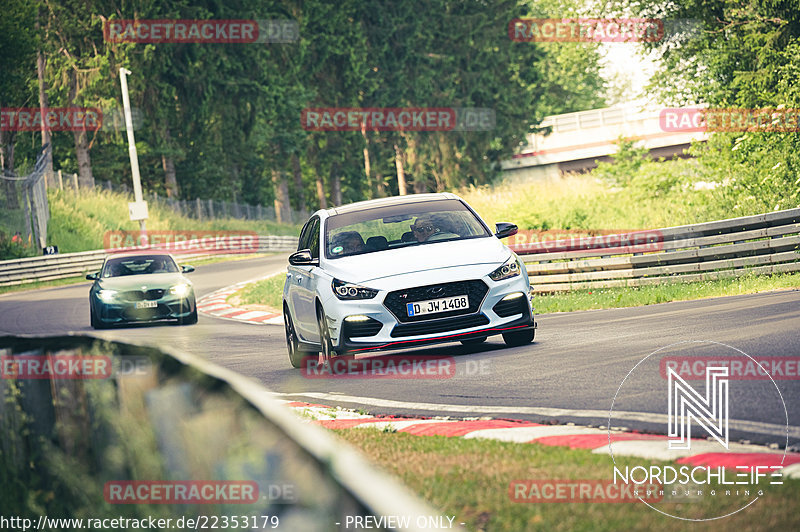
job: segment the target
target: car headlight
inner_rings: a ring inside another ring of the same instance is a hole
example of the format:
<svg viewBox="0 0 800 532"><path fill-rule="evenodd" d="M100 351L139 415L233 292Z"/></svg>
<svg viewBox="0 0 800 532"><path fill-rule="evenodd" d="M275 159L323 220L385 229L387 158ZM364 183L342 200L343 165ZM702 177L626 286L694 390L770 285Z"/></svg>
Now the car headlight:
<svg viewBox="0 0 800 532"><path fill-rule="evenodd" d="M337 298L341 300L347 300L370 299L375 297L380 292L376 289L373 289L335 279L332 282L332 289Z"/></svg>
<svg viewBox="0 0 800 532"><path fill-rule="evenodd" d="M100 299L105 302L111 302L115 298L119 291L107 289L100 289L97 294Z"/></svg>
<svg viewBox="0 0 800 532"><path fill-rule="evenodd" d="M519 276L523 270L523 267L520 263L519 259L516 255L512 255L504 264L489 274L490 278L495 281L499 281Z"/></svg>
<svg viewBox="0 0 800 532"><path fill-rule="evenodd" d="M170 288L170 294L176 295L180 297L184 297L190 292L191 288L190 284L184 283L180 283L182 284L175 285Z"/></svg>

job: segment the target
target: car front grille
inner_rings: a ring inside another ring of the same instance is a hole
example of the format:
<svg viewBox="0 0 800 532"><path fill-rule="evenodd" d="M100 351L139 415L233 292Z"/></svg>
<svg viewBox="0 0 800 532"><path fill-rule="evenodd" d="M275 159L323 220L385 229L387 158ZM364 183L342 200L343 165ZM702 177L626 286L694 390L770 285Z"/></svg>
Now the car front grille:
<svg viewBox="0 0 800 532"><path fill-rule="evenodd" d="M127 291L122 293L122 299L129 301L158 300L163 297L165 290L163 289L152 289L148 290L139 290Z"/></svg>
<svg viewBox="0 0 800 532"><path fill-rule="evenodd" d="M481 280L462 281L417 287L389 292L384 301L384 306L402 323L420 322L449 317L477 313L484 298L489 289L487 285ZM467 308L454 310L430 315L408 316L406 304L421 301L461 295L468 295L469 304Z"/></svg>
<svg viewBox="0 0 800 532"><path fill-rule="evenodd" d="M485 325L491 321L483 314L474 315L460 316L442 319L430 320L424 322L400 324L396 325L390 334L394 338L450 332Z"/></svg>

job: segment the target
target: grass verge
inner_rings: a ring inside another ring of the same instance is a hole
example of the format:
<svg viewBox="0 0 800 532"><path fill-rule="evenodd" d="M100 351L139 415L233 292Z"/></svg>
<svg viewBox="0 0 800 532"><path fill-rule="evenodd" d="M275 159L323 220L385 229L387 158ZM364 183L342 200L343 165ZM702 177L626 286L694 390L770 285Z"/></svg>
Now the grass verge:
<svg viewBox="0 0 800 532"><path fill-rule="evenodd" d="M767 275L752 275L735 278L686 283L672 283L641 287L574 290L570 292L535 296L534 303L537 313L572 312L570 311L640 306L676 301L693 300L714 297L748 294L783 289L800 288L800 273Z"/></svg>
<svg viewBox="0 0 800 532"><path fill-rule="evenodd" d="M281 273L274 276L247 285L227 299L233 304L234 297L236 306L249 305L264 305L279 312L282 307L282 295L285 279L285 274Z"/></svg>
<svg viewBox="0 0 800 532"><path fill-rule="evenodd" d="M105 233L109 231L139 230L138 222L129 221L128 202L132 200L125 194L100 189L79 191L48 189L50 216L48 224L48 244L58 246L61 253L103 249ZM284 235L298 235L299 226L260 220L218 219L208 220L197 220L177 213L165 205L150 201L148 211L147 229L155 231L187 231L210 230L253 231L259 234ZM0 229L11 236L19 227L6 227L0 222ZM27 255L39 254L29 246ZM12 250L7 250L10 259Z"/></svg>
<svg viewBox="0 0 800 532"><path fill-rule="evenodd" d="M395 476L445 515L455 516L454 523L464 523L469 530L513 531L528 530L673 530L680 526L679 521L660 514L641 503L548 503L514 502L509 493L510 482L519 480L590 479L613 480L613 465L609 457L584 450L534 444L518 444L487 440L414 435L361 428L335 431L337 435L359 449L381 468ZM693 523L692 530L718 530L721 524L726 528L746 530L798 529L800 515L793 510L800 495L800 480L785 480L782 486L764 486L764 496L746 510L719 521ZM705 497L698 503L664 503L660 508L682 517L696 519L729 513L743 505L743 497L718 495ZM638 458L616 457L617 467L644 465L648 463Z"/></svg>

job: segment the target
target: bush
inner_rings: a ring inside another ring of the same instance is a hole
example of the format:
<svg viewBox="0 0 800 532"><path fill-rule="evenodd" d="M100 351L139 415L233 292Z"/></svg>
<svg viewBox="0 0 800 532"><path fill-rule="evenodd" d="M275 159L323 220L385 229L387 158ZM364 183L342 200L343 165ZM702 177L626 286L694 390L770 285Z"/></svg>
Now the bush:
<svg viewBox="0 0 800 532"><path fill-rule="evenodd" d="M0 234L0 260L8 260L18 258L30 257L35 255L34 248L21 242L13 242L13 237L9 237L4 234Z"/></svg>

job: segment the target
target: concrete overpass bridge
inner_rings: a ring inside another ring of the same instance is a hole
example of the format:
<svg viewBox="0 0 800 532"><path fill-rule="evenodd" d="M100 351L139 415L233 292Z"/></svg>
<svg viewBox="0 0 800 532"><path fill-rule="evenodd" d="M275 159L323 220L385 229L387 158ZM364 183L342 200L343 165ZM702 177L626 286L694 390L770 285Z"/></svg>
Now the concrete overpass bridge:
<svg viewBox="0 0 800 532"><path fill-rule="evenodd" d="M577 172L586 171L596 167L596 161L609 161L611 155L617 151L619 138L638 141L636 145L648 148L653 158L682 156L682 151L688 148L693 140L707 140L707 132L666 131L661 125L660 118L662 108L646 108L630 105L549 116L542 122L541 127L551 126L552 131L549 135L535 134L528 135L528 142L511 159L501 162L505 179L522 180L556 178L564 172Z"/></svg>

